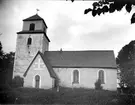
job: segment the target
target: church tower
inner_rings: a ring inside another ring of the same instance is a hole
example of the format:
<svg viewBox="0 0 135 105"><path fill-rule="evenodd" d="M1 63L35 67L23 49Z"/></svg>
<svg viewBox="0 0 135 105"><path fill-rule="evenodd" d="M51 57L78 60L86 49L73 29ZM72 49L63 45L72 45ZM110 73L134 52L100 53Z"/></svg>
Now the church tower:
<svg viewBox="0 0 135 105"><path fill-rule="evenodd" d="M30 17L23 20L23 26L22 31L18 32L17 33L16 51L15 56L14 66L13 77L17 75L18 75L22 76L23 74L26 70L28 66L37 53L39 51L43 53L46 51L48 51L49 47L49 42L50 42L49 38L48 38L46 33L47 31L47 26L44 20L37 14L35 15Z"/></svg>

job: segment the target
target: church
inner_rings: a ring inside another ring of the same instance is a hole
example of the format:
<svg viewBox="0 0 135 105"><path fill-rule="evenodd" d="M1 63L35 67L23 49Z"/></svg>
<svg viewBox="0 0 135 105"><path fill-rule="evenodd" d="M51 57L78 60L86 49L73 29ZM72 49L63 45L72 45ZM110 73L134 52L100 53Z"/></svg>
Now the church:
<svg viewBox="0 0 135 105"><path fill-rule="evenodd" d="M23 24L22 31L18 32L17 31L16 50L14 64L13 77L18 76L18 75L24 78L24 87L38 88L47 89L51 89L57 86L72 88L95 88L95 82L99 79L100 79L103 89L108 90L116 90L117 88L117 68L114 54L113 50L96 50L74 51L49 51L49 44L50 40L47 34L47 28L48 28L43 18L42 18L37 14L23 20Z"/></svg>

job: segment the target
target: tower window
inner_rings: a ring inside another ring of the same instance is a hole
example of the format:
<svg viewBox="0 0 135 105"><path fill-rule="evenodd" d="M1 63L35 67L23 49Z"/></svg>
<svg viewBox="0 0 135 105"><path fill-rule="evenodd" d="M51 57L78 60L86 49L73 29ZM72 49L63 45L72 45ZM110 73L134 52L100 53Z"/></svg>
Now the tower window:
<svg viewBox="0 0 135 105"><path fill-rule="evenodd" d="M104 81L104 71L102 70L100 70L98 74L99 80L101 81L101 85L102 84L106 83Z"/></svg>
<svg viewBox="0 0 135 105"><path fill-rule="evenodd" d="M29 37L27 43L27 45L31 45L32 41L32 38Z"/></svg>
<svg viewBox="0 0 135 105"><path fill-rule="evenodd" d="M32 23L31 22L29 30L32 31L35 29L35 25L36 24Z"/></svg>
<svg viewBox="0 0 135 105"><path fill-rule="evenodd" d="M78 70L74 70L73 73L73 83L79 83L79 71Z"/></svg>

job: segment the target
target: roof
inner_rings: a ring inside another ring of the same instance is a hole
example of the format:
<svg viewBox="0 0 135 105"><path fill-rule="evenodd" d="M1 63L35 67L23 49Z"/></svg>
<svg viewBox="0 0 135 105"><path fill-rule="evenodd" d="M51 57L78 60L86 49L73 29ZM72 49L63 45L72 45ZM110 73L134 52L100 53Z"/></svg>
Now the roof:
<svg viewBox="0 0 135 105"><path fill-rule="evenodd" d="M118 67L116 65L116 61L114 56L114 52L112 50L106 51L99 51L101 50L95 51L91 51L87 50L89 51L46 51L43 55L47 57L49 61L52 66L53 67L55 68L60 67L60 68L64 67L69 68L67 67L71 68L73 67L74 68L114 68Z"/></svg>
<svg viewBox="0 0 135 105"><path fill-rule="evenodd" d="M43 55L39 50L38 52L28 67L23 76L25 77L27 74L29 70L29 69L38 55L40 55L44 63L48 69L50 76L54 78L58 79L58 78L53 70L52 66L51 66L46 57L47 56L43 56Z"/></svg>
<svg viewBox="0 0 135 105"><path fill-rule="evenodd" d="M47 26L43 18L42 18L37 14L34 15L23 20L24 21L37 21L42 20L46 27L47 29Z"/></svg>
<svg viewBox="0 0 135 105"><path fill-rule="evenodd" d="M16 33L19 34L30 34L39 33L43 33L49 42L50 42L49 38L48 37L44 31L40 30L33 30L35 31L31 30L32 31L28 30L24 30Z"/></svg>

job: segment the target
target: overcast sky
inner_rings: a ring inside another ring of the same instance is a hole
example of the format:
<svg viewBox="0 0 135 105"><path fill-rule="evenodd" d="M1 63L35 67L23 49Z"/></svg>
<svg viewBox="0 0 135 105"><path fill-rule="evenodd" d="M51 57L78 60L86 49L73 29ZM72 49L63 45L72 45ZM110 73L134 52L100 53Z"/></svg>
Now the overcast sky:
<svg viewBox="0 0 135 105"><path fill-rule="evenodd" d="M0 0L0 33L3 33L0 37L0 41L1 41L3 46L3 50L6 52L15 51L17 34L15 33L22 30L22 26L23 22L22 20L26 18L36 14L36 11L37 7L40 11L38 13L45 21L48 27L47 35L51 41L50 43L49 50L60 50L61 47L64 50L114 50L116 56L119 51L124 45L129 43L131 40L135 40L135 25L131 25L130 23L130 19L132 15L132 14L135 10L132 10L131 14L127 13L124 8L121 12L116 12L112 14L107 13L107 14L99 16L93 17L92 17L91 13L84 15L84 10L87 8L92 7L92 2L84 1L77 1L73 3L70 1L61 0L57 1L55 0L51 1L47 0L4 0L2 1Z"/></svg>

